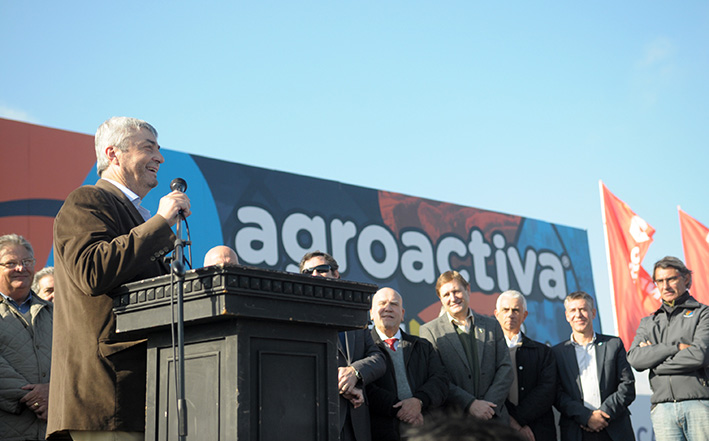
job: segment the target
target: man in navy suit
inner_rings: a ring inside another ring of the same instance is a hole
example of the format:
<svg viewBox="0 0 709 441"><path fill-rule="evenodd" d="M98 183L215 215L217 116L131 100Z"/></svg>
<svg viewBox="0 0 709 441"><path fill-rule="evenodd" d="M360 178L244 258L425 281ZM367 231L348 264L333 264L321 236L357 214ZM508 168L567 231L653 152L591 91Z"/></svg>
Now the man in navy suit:
<svg viewBox="0 0 709 441"><path fill-rule="evenodd" d="M635 437L628 408L635 398L634 376L627 360L623 343L620 338L594 333L592 320L596 317L593 298L589 294L579 291L568 295L564 302L566 319L572 327L572 333L570 339L557 345L553 349L557 364L559 386L555 405L560 413L560 431L561 441L633 441Z"/></svg>
<svg viewBox="0 0 709 441"><path fill-rule="evenodd" d="M382 376L386 369L385 357L374 343L368 328L339 333L338 356L338 388L340 392L340 441L371 441L371 436L369 412L364 387ZM313 276L340 279L339 266L333 257L326 253L318 251L305 254L300 263L300 273Z"/></svg>

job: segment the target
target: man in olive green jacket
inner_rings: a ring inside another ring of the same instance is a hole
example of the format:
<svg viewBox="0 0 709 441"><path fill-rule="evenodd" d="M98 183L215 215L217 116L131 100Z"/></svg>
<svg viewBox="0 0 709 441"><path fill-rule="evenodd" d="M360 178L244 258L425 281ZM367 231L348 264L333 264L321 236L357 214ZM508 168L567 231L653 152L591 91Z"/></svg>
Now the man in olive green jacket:
<svg viewBox="0 0 709 441"><path fill-rule="evenodd" d="M53 305L37 296L30 288L33 279L35 263L33 250L29 242L21 236L14 234L0 236L0 439L8 441L44 440L46 427L51 356L53 319L52 315Z"/></svg>

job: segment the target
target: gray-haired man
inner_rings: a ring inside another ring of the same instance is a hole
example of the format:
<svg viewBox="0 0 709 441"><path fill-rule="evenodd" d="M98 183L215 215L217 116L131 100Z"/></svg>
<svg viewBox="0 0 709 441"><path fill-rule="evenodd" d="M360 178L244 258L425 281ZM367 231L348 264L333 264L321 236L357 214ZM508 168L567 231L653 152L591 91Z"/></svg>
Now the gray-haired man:
<svg viewBox="0 0 709 441"><path fill-rule="evenodd" d="M654 265L653 277L662 298L662 306L651 315L642 319L628 354L629 363L639 371L650 369L650 384L653 391L651 401L653 409L651 416L655 437L658 441L671 440L709 440L709 307L698 302L690 295L689 289L692 284L692 272L676 257L666 256Z"/></svg>

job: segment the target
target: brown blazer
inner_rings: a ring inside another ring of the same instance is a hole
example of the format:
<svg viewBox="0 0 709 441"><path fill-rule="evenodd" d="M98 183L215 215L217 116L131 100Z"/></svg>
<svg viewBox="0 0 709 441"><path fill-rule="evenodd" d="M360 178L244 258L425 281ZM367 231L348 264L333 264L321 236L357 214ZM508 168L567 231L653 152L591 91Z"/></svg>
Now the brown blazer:
<svg viewBox="0 0 709 441"><path fill-rule="evenodd" d="M68 196L54 222L55 293L54 334L47 434L57 436L68 430L126 431L144 432L145 420L146 347L145 340L131 340L117 333L110 292L125 283L166 274L170 270L161 259L174 247L174 236L167 222L159 216L144 221L134 206L122 192L108 181L101 180L94 186L80 187Z"/></svg>

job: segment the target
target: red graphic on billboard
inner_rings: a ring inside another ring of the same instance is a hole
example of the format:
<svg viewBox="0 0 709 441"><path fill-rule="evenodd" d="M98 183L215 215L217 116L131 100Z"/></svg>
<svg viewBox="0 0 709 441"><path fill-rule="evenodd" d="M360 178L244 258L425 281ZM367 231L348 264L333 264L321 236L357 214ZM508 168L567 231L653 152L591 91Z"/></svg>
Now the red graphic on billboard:
<svg viewBox="0 0 709 441"><path fill-rule="evenodd" d="M82 183L95 162L94 145L92 136L18 122L0 118L0 149L3 153L3 159L0 163L0 171L5 189L0 197L0 234L16 233L26 237L33 245L38 265L44 265L51 251L53 222L55 216L67 195Z"/></svg>
<svg viewBox="0 0 709 441"><path fill-rule="evenodd" d="M487 241L492 242L492 232L503 234L508 243L514 242L522 217L482 210L470 207L463 207L452 204L413 197L391 192L379 191L380 213L385 224L395 235L400 236L401 231L412 228L424 231L433 243L437 243L441 237L451 233L464 238L472 228L480 229ZM495 309L496 295L487 294L474 288L471 283L470 305L479 313L491 315ZM432 291L431 305L419 312L418 316L422 319L424 323L436 318L440 313L441 305ZM451 257L451 267L472 266L471 256L460 257L454 254Z"/></svg>

